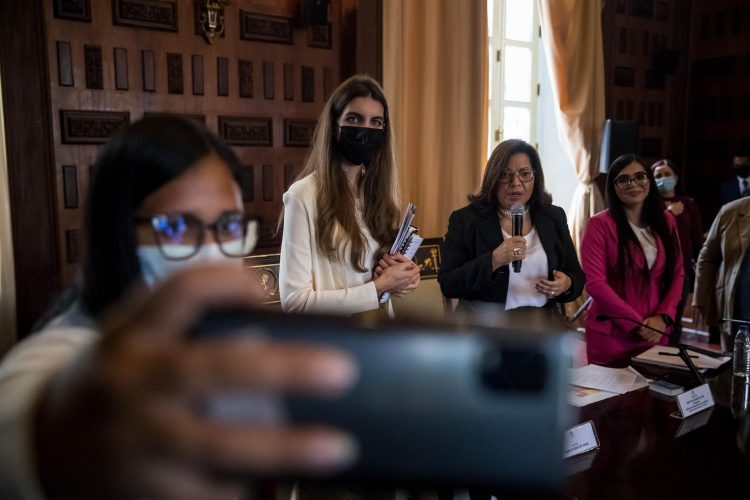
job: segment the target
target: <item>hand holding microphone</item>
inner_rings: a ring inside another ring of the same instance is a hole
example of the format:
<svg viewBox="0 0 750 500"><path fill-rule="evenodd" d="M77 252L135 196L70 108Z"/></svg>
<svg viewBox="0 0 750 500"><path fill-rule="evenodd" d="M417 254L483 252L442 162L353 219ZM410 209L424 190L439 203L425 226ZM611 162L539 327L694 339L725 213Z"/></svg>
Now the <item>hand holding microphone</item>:
<svg viewBox="0 0 750 500"><path fill-rule="evenodd" d="M512 237L523 237L523 223L525 208L523 204L516 202L511 206L512 232ZM520 273L522 264L521 258L518 260L513 260L512 266L515 273ZM525 238L524 240L524 255L525 253ZM514 255L517 253L514 249Z"/></svg>
<svg viewBox="0 0 750 500"><path fill-rule="evenodd" d="M493 270L499 267L512 264L514 272L520 272L521 268L521 261L525 258L526 252L526 241L523 235L523 225L524 205L517 203L511 208L512 234L511 238L506 239L497 247L493 250L492 257Z"/></svg>

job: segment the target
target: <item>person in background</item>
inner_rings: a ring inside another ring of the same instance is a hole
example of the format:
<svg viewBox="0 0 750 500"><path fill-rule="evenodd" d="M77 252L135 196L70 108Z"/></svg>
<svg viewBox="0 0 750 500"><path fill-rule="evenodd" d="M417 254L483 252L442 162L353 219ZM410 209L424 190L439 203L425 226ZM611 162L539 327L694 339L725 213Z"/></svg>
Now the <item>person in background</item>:
<svg viewBox="0 0 750 500"><path fill-rule="evenodd" d="M668 337L641 325L669 334L676 314L677 305L682 295L684 272L676 223L672 214L665 210L652 173L636 155L628 154L615 159L610 167L606 183L606 198L608 209L596 214L588 221L581 244L581 259L587 282L587 290L592 298L592 303L585 322L588 363L624 366L634 356L657 344L667 344Z"/></svg>
<svg viewBox="0 0 750 500"><path fill-rule="evenodd" d="M695 262L702 246L704 239L700 212L697 204L692 198L683 194L677 194L678 177L673 163L665 158L654 163L651 168L659 192L666 208L674 215L680 240L685 276L683 294L682 299L678 305L671 337L672 343L678 342L682 331L681 319L687 297L693 290L695 274Z"/></svg>
<svg viewBox="0 0 750 500"><path fill-rule="evenodd" d="M403 294L412 292L419 284L419 266L399 254L379 256L392 244L399 222L399 198L393 141L386 98L379 84L369 76L357 75L343 82L332 94L324 108L315 130L311 152L300 175L283 196L284 209L280 222L283 226L279 278L280 301L284 311L301 312L324 312L351 315L380 309L379 297L385 292ZM378 273L372 273L379 264L381 268Z"/></svg>
<svg viewBox="0 0 750 500"><path fill-rule="evenodd" d="M549 307L576 299L582 292L585 280L570 235L563 209L552 204L551 196L546 192L542 167L537 151L523 140L511 139L498 144L488 161L479 193L469 196L469 205L451 214L447 232L441 245L441 265L438 278L444 297L459 299L458 310L472 309L471 301L503 303L506 310L523 307ZM512 236L511 207L517 203L524 208L522 236ZM510 265L515 261L522 261L521 273L512 272Z"/></svg>
<svg viewBox="0 0 750 500"><path fill-rule="evenodd" d="M279 420L258 418L239 422L222 422L201 411L202 403L214 393L242 390L282 397L289 392L332 397L345 391L357 377L354 361L338 351L312 346L282 344L250 337L194 342L186 336L204 312L216 307L257 307L262 297L256 278L241 271L241 257L251 251L255 238L254 228L244 213L239 187L232 174L239 164L232 152L202 126L176 118L147 118L121 129L99 154L87 198L84 231L86 238L83 286L75 315L70 310L12 349L0 367L0 498L237 498L247 493L248 478L254 475L328 472L353 461L357 451L352 437L333 429L291 426Z"/></svg>
<svg viewBox="0 0 750 500"><path fill-rule="evenodd" d="M745 197L724 205L714 220L697 259L695 290L692 303L702 312L708 327L719 327L722 350L733 351L732 334L736 326L728 322L720 323L721 318L743 319L750 321L750 234L750 197Z"/></svg>
<svg viewBox="0 0 750 500"><path fill-rule="evenodd" d="M746 196L750 196L750 141L744 140L735 151L733 157L733 166L736 177L725 182L721 187L721 191L720 198L722 205Z"/></svg>

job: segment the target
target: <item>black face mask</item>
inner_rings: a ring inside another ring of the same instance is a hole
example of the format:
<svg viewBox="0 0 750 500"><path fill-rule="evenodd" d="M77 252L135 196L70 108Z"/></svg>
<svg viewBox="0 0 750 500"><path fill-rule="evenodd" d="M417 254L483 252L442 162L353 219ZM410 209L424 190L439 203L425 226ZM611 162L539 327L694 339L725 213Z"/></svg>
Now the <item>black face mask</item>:
<svg viewBox="0 0 750 500"><path fill-rule="evenodd" d="M384 129L379 129L364 127L340 126L340 132L338 140L338 148L344 158L349 162L355 165L359 165L363 164L368 166L380 149L384 141L385 133Z"/></svg>
<svg viewBox="0 0 750 500"><path fill-rule="evenodd" d="M736 173L739 177L746 178L750 176L750 164L736 164L734 167L736 171Z"/></svg>

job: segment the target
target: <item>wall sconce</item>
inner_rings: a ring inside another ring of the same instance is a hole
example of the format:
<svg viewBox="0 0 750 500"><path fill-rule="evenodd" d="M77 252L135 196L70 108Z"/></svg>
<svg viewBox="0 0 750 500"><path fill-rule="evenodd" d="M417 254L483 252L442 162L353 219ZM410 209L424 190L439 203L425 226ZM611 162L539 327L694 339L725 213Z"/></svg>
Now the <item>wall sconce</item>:
<svg viewBox="0 0 750 500"><path fill-rule="evenodd" d="M199 26L200 32L209 44L213 44L216 38L222 36L224 32L225 23L224 14L224 8L231 3L229 0L204 0L199 7L200 11Z"/></svg>

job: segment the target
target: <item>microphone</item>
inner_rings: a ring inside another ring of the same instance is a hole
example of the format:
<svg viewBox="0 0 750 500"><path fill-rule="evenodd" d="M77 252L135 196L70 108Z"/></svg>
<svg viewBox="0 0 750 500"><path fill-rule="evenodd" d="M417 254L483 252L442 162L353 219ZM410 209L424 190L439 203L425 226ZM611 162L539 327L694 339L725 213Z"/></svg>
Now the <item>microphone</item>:
<svg viewBox="0 0 750 500"><path fill-rule="evenodd" d="M512 228L512 236L523 236L523 219L525 208L523 204L517 202L512 205L510 212L511 212ZM522 260L517 260L512 262L513 271L516 273L520 273L522 264Z"/></svg>

